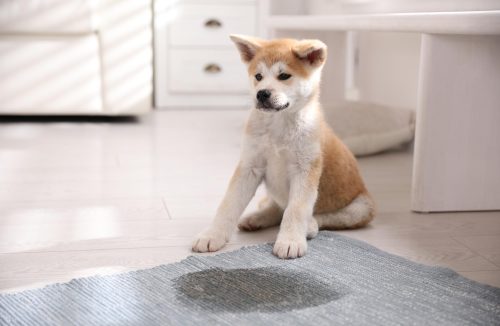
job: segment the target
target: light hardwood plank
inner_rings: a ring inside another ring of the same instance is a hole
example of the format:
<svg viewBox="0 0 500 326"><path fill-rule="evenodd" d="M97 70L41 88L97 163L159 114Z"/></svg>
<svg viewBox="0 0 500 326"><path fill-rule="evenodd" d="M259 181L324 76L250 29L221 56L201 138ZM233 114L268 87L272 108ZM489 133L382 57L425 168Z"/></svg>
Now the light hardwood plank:
<svg viewBox="0 0 500 326"><path fill-rule="evenodd" d="M471 271L500 270L497 266L479 255L465 246L459 243L452 238L447 236L430 236L422 234L410 236L397 236L397 235L381 237L372 236L368 238L360 232L342 232L340 233L369 243L380 249L406 258L423 264L447 267L457 271Z"/></svg>
<svg viewBox="0 0 500 326"><path fill-rule="evenodd" d="M490 261L500 267L500 235L480 235L476 236L472 235L464 235L462 236L453 236L456 240Z"/></svg>
<svg viewBox="0 0 500 326"><path fill-rule="evenodd" d="M500 287L500 271L496 270L498 271L480 271L458 272L463 276L481 283L497 287Z"/></svg>
<svg viewBox="0 0 500 326"><path fill-rule="evenodd" d="M0 291L12 291L99 273L112 273L150 267L179 260L191 254L190 245L195 235L209 224L226 189L228 181L237 162L240 149L240 134L247 111L169 111L154 113L135 122L117 123L41 123L33 122L0 125L0 253ZM496 248L500 234L500 212L420 214L410 212L410 191L412 156L410 151L396 151L359 159L359 164L367 185L378 204L378 215L370 227L361 230L345 231L341 234L365 241L382 249L419 262L450 267L473 279L491 284L497 284L500 271ZM236 249L244 245L274 242L278 228L252 233L236 232L224 251ZM266 193L261 186L246 212L256 209L258 200Z"/></svg>

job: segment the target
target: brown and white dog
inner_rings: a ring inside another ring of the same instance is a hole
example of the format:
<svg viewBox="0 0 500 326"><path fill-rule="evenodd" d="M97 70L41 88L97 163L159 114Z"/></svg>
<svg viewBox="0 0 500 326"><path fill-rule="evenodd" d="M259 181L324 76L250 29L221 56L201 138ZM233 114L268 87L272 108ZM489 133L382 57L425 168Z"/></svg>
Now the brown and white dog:
<svg viewBox="0 0 500 326"><path fill-rule="evenodd" d="M315 237L319 229L337 230L362 227L374 218L374 203L363 182L353 155L329 128L324 120L319 102L319 87L322 68L327 56L327 46L319 40L295 40L289 39L265 40L239 35L231 35L232 39L236 45L243 61L247 65L255 104L247 122L241 158L232 178L225 196L210 227L199 235L191 248L197 252L218 251L228 241L241 215L261 182L265 182L268 196L261 204L258 211L242 219L238 226L241 230L252 231L280 224L280 230L272 252L280 258L295 258L305 255L307 248L306 239Z"/></svg>

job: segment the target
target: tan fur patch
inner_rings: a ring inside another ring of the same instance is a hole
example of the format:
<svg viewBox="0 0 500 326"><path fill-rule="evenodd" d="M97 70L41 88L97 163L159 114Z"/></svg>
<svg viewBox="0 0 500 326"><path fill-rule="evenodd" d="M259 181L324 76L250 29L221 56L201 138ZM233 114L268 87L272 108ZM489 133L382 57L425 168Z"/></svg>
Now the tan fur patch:
<svg viewBox="0 0 500 326"><path fill-rule="evenodd" d="M317 40L302 40L294 46L292 50L296 56L300 57L304 61L308 63L313 66L321 66L325 62L327 54L327 50L325 45L321 41Z"/></svg>
<svg viewBox="0 0 500 326"><path fill-rule="evenodd" d="M333 212L346 206L352 202L357 196L363 193L368 193L359 172L355 158L347 148L337 137L323 120L322 127L322 141L321 141L323 160L323 167L319 187L318 198L315 205L314 214L320 214Z"/></svg>
<svg viewBox="0 0 500 326"><path fill-rule="evenodd" d="M297 45L299 41L291 39L279 39L277 40L269 41L262 44L262 46L250 62L248 68L249 75L255 75L257 67L260 62L264 62L266 66L270 67L276 63L281 62L287 65L291 74L294 74L304 78L308 77L310 72L307 70L303 63L292 51L293 47Z"/></svg>

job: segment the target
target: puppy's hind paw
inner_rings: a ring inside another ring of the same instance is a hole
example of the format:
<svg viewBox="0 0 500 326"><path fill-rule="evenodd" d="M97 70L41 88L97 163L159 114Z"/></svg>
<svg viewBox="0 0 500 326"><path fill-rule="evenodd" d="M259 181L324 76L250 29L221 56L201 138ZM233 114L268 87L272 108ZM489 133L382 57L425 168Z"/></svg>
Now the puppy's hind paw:
<svg viewBox="0 0 500 326"><path fill-rule="evenodd" d="M253 216L249 216L244 218L239 222L238 227L241 231L254 231L262 229L262 227L260 224L258 219L257 219Z"/></svg>
<svg viewBox="0 0 500 326"><path fill-rule="evenodd" d="M308 240L312 239L316 237L319 231L319 227L317 222L315 218L311 218L308 222L307 237Z"/></svg>

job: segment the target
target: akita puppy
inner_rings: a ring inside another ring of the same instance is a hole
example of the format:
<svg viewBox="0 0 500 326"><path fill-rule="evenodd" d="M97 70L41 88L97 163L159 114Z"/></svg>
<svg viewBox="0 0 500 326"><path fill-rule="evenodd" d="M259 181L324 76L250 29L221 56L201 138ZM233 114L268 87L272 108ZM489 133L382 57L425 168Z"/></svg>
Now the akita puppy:
<svg viewBox="0 0 500 326"><path fill-rule="evenodd" d="M354 156L332 131L324 120L319 101L319 90L321 71L327 56L327 46L319 40L278 39L269 41L241 35L232 35L231 39L236 44L243 62L247 65L255 106L247 121L240 161L231 180L226 194L217 211L211 226L197 237L192 246L193 251L199 252L218 251L228 241L236 225L243 231L252 231L280 224L280 229L272 253L281 258L295 258L305 255L307 248L307 239L312 238L322 229L333 230L363 227L374 218L374 203L361 178ZM238 223L240 217L261 182L265 183L268 195L262 202L258 211L245 217Z"/></svg>

